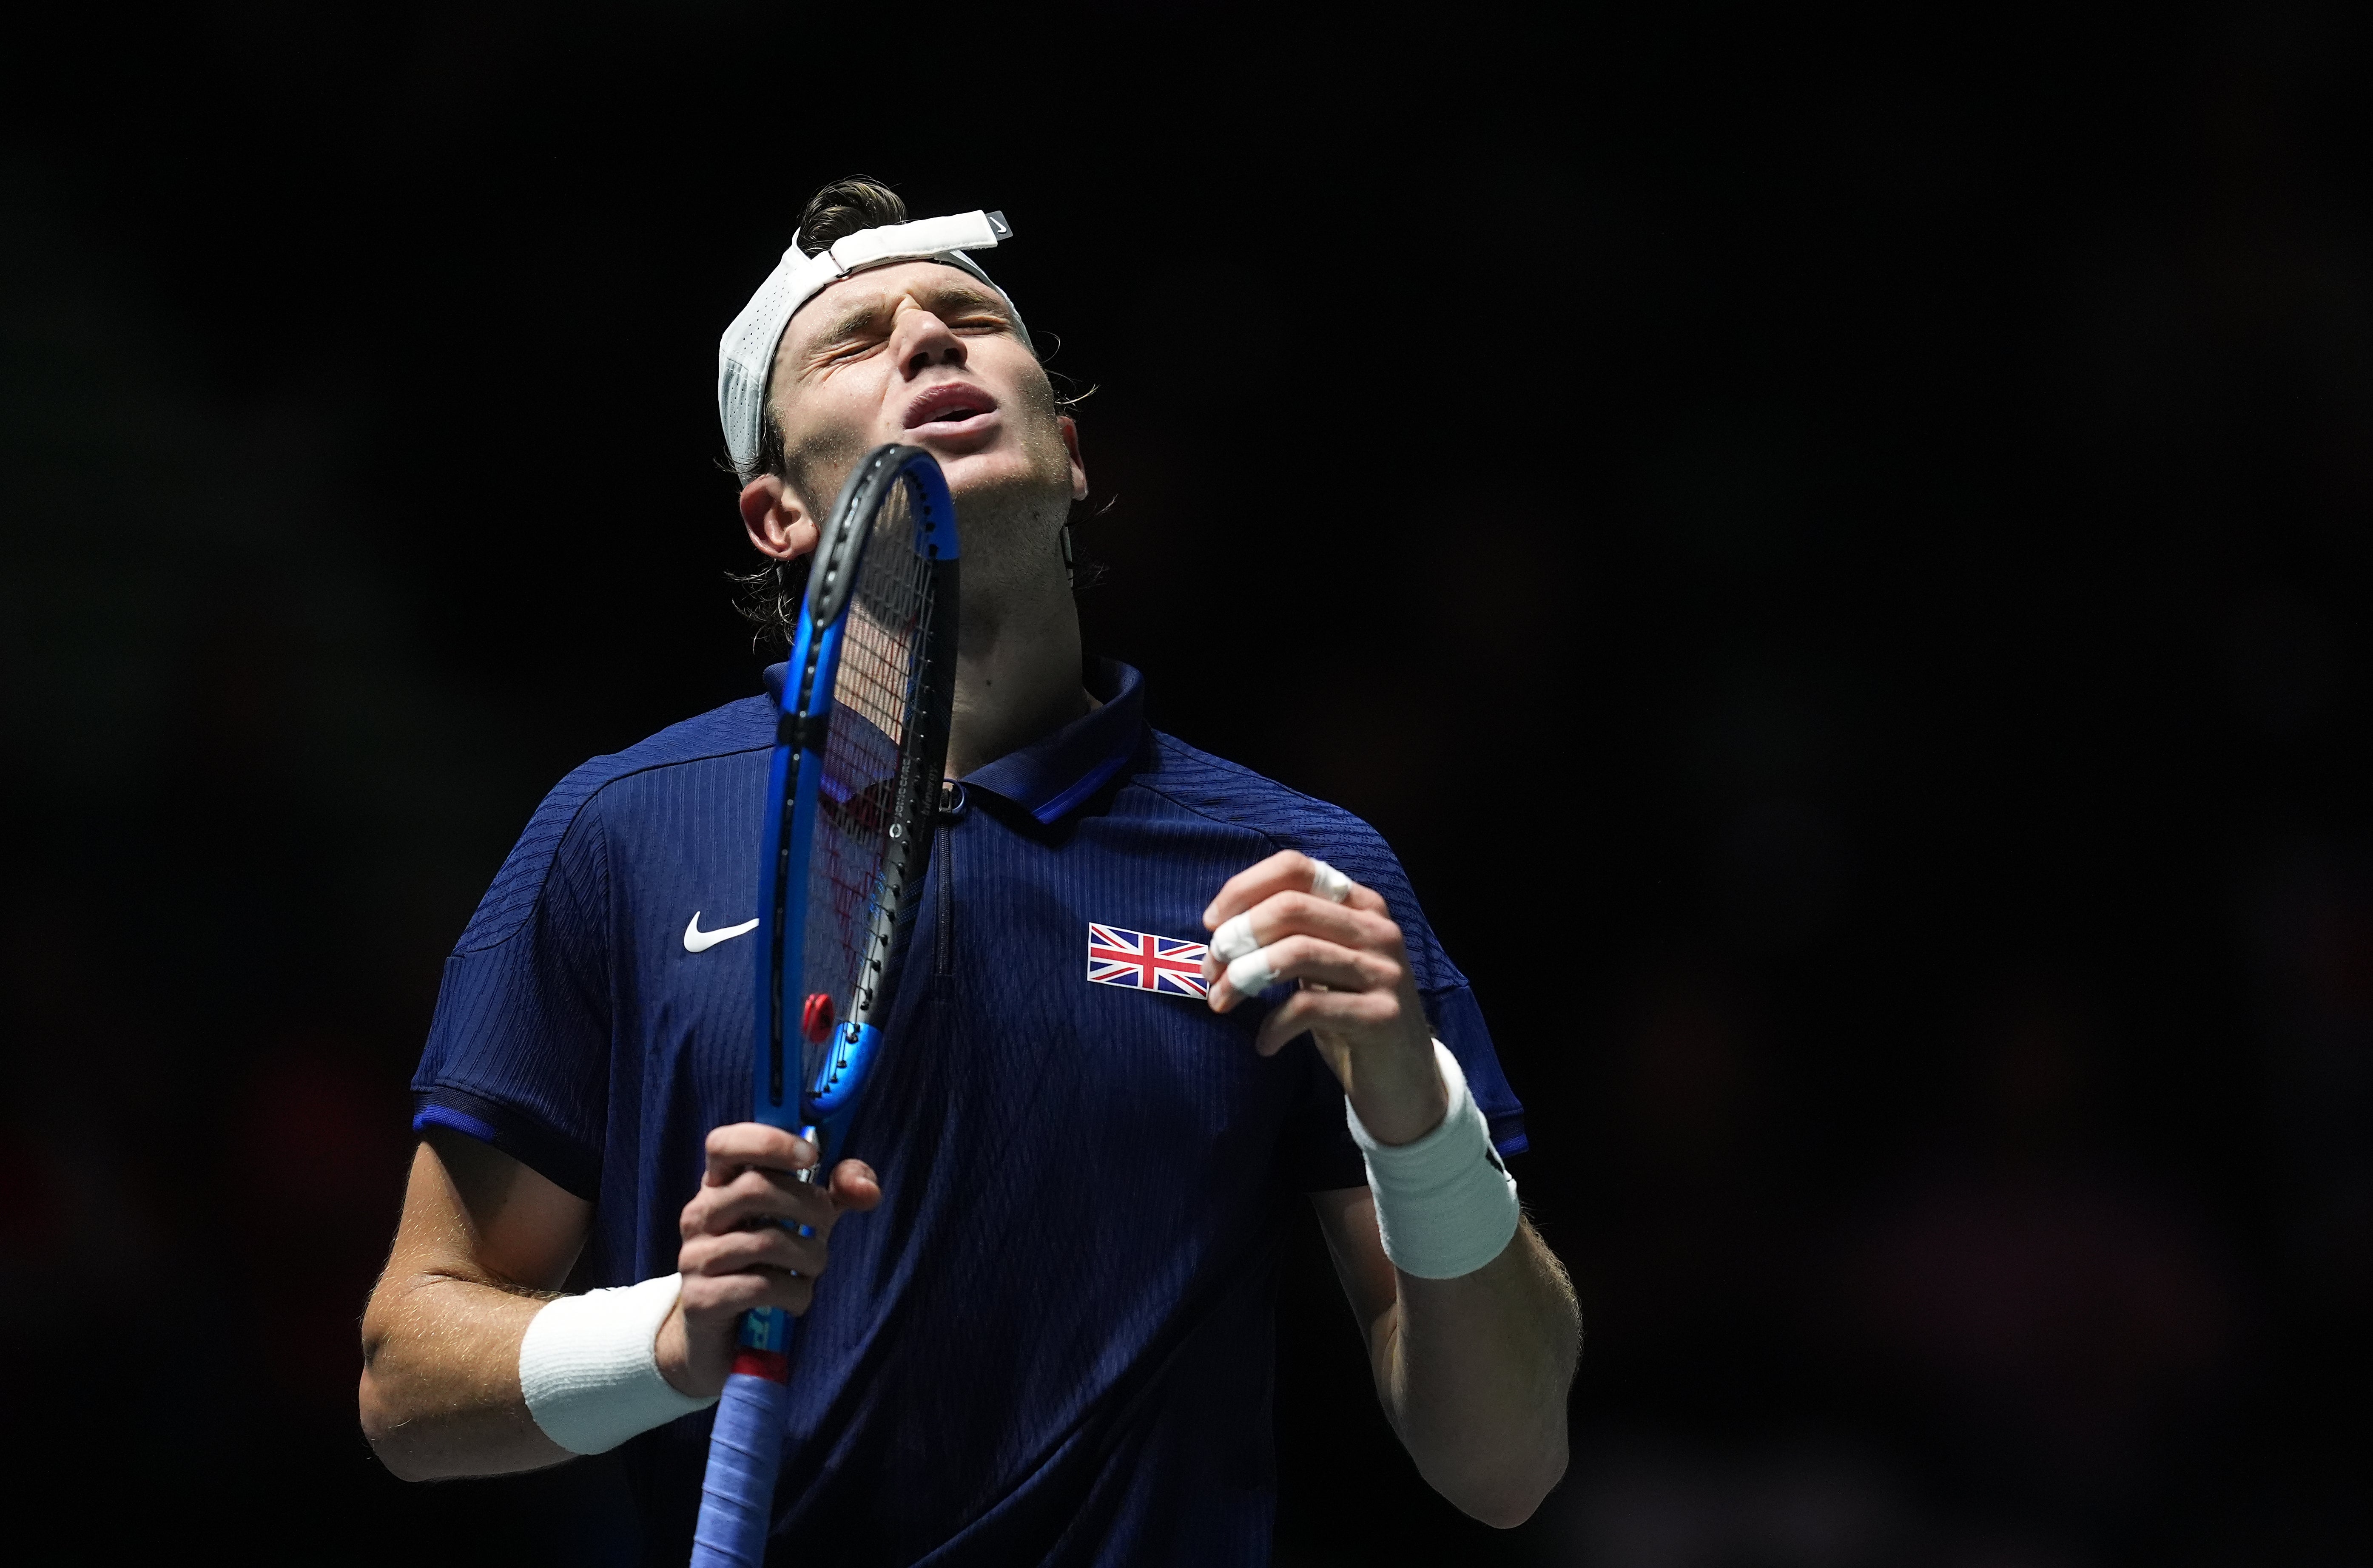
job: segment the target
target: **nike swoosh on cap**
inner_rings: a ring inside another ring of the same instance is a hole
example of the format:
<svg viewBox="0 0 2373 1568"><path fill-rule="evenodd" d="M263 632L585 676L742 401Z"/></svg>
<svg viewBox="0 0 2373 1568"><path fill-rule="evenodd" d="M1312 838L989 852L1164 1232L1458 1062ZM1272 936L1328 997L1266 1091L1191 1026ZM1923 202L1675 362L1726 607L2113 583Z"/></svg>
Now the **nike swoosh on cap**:
<svg viewBox="0 0 2373 1568"><path fill-rule="evenodd" d="M747 934L758 926L759 921L754 918L742 923L705 932L699 929L700 911L696 912L684 931L683 945L687 952L696 954L727 940Z"/></svg>

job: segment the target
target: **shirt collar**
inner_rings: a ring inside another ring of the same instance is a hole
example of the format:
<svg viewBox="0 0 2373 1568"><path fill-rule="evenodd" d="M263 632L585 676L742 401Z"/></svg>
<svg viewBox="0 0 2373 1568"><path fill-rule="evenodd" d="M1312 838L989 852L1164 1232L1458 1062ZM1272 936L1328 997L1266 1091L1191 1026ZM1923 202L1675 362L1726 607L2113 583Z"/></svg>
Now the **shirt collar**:
<svg viewBox="0 0 2373 1568"><path fill-rule="evenodd" d="M969 789L985 789L1023 807L1042 823L1051 825L1078 807L1118 772L1136 752L1144 728L1142 676L1139 670L1119 661L1100 658L1088 661L1085 687L1102 704L1043 738L975 770L960 781ZM778 664L765 670L766 686L779 703L787 666Z"/></svg>

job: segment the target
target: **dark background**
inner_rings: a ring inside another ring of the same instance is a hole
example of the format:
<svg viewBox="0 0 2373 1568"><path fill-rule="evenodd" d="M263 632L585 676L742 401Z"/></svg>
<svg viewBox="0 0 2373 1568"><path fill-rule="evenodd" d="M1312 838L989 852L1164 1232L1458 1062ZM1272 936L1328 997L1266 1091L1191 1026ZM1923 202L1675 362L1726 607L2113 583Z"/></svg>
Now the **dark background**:
<svg viewBox="0 0 2373 1568"><path fill-rule="evenodd" d="M1284 1563L1399 1559L1668 1568L2367 1563L2373 1259L2372 273L2365 31L2343 6L1935 12L1883 26L1833 17L1237 11L1176 6L964 9L220 4L168 13L58 6L0 65L1 1012L8 1050L0 1202L8 1532L72 1517L99 1559L219 1543L247 1561L588 1561L588 1466L521 1481L405 1488L378 1472L354 1424L355 1318L388 1240L408 1144L404 1092L446 950L539 795L577 761L755 688L720 575L745 559L713 416L714 344L820 180L859 170L897 183L919 214L1001 206L1019 231L993 269L1090 400L1089 643L1146 668L1158 724L1375 821L1475 982L1532 1120L1523 1191L1574 1274L1589 1321L1568 1482L1526 1528L1499 1537L1434 1501L1391 1444L1313 1229L1289 1262L1280 1358Z"/></svg>

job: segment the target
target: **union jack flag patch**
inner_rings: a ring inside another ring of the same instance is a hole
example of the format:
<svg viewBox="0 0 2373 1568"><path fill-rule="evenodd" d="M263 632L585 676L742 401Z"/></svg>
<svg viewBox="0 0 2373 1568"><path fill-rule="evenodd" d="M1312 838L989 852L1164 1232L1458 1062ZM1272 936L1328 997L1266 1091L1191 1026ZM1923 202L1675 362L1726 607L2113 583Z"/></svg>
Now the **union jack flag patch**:
<svg viewBox="0 0 2373 1568"><path fill-rule="evenodd" d="M1204 943L1174 939L1109 925L1089 923L1087 980L1091 982L1198 998L1206 997L1209 989L1201 971L1208 946Z"/></svg>

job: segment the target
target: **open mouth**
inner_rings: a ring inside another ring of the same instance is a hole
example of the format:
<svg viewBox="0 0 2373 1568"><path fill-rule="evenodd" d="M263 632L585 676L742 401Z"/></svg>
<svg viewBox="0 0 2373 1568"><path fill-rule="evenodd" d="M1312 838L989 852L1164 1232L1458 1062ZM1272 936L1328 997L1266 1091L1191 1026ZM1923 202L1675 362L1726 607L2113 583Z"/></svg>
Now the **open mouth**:
<svg viewBox="0 0 2373 1568"><path fill-rule="evenodd" d="M997 410L997 401L981 389L963 383L942 383L925 391L909 406L905 422L906 429L926 434L962 425Z"/></svg>

